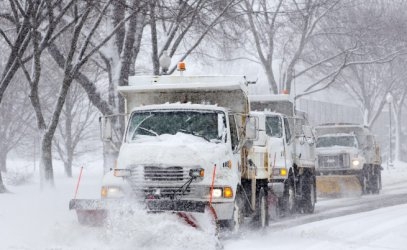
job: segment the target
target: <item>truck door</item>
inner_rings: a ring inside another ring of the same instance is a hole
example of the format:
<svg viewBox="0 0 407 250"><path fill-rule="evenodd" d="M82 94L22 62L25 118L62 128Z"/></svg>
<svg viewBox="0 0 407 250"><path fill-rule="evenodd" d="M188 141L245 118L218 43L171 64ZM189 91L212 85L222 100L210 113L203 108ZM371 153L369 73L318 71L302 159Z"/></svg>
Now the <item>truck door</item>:
<svg viewBox="0 0 407 250"><path fill-rule="evenodd" d="M229 119L230 135L231 145L231 149L233 152L234 160L233 165L234 163L234 166L238 165L239 174L242 171L240 161L240 153L238 149L239 147L239 136L237 128L237 126L234 115L229 115Z"/></svg>
<svg viewBox="0 0 407 250"><path fill-rule="evenodd" d="M314 138L306 138L306 137L303 130L305 127L310 127L305 119L298 118L294 118L295 130L294 129L295 136L294 140L295 156L296 158L299 162L301 166L307 167L314 166L315 164L315 153Z"/></svg>

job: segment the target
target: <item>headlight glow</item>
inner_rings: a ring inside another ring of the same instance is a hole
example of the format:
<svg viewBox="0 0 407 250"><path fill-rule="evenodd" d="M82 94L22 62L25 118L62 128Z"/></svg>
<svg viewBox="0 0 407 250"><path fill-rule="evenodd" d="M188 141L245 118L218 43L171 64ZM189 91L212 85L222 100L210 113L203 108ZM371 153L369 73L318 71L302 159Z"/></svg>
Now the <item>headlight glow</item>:
<svg viewBox="0 0 407 250"><path fill-rule="evenodd" d="M222 197L222 188L214 188L212 192L212 194L214 198L218 198Z"/></svg>
<svg viewBox="0 0 407 250"><path fill-rule="evenodd" d="M124 194L120 187L109 187L103 186L101 190L101 194L102 198L119 198L124 196Z"/></svg>
<svg viewBox="0 0 407 250"><path fill-rule="evenodd" d="M358 160L353 160L352 163L354 166L358 166L360 163L360 161Z"/></svg>

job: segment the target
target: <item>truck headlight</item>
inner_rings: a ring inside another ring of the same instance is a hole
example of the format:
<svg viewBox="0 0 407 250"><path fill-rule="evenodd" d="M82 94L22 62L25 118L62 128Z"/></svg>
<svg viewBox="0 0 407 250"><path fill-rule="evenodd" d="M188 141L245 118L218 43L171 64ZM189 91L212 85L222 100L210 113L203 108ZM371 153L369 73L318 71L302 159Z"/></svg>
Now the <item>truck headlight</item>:
<svg viewBox="0 0 407 250"><path fill-rule="evenodd" d="M357 160L352 160L352 165L354 166L358 166L360 163L360 161L356 159Z"/></svg>
<svg viewBox="0 0 407 250"><path fill-rule="evenodd" d="M219 198L222 197L222 188L213 188L212 192L212 196L215 198Z"/></svg>
<svg viewBox="0 0 407 250"><path fill-rule="evenodd" d="M227 198L233 198L233 189L231 187L227 186L223 187L219 187L213 188L212 193L212 197L215 198L222 198L220 197Z"/></svg>
<svg viewBox="0 0 407 250"><path fill-rule="evenodd" d="M287 169L285 168L274 168L272 172L274 176L286 176L287 174Z"/></svg>
<svg viewBox="0 0 407 250"><path fill-rule="evenodd" d="M124 196L124 193L121 188L117 187L113 187L105 186L101 188L101 197L104 198L120 198Z"/></svg>
<svg viewBox="0 0 407 250"><path fill-rule="evenodd" d="M199 168L195 169L190 169L189 174L189 176L195 178L200 177L204 177L205 173L205 170L202 168Z"/></svg>

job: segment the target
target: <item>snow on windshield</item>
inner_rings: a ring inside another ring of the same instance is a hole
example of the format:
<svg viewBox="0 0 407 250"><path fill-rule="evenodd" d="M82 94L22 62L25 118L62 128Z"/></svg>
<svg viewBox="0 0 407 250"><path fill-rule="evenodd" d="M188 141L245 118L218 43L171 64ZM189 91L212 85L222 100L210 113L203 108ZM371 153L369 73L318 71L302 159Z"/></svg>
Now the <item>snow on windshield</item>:
<svg viewBox="0 0 407 250"><path fill-rule="evenodd" d="M223 122L222 127L226 127L225 115L220 112L210 111L192 111L186 110L172 111L160 110L158 111L142 111L134 112L131 117L129 123L128 133L126 137L128 142L135 141L146 136L159 136L165 134L174 135L179 132L192 135L203 138L208 141L221 139L222 133L219 133L218 116L222 118Z"/></svg>
<svg viewBox="0 0 407 250"><path fill-rule="evenodd" d="M316 148L317 147L331 147L336 146L353 147L357 147L357 142L355 137L351 136L342 136L336 137L338 136L334 136L332 137L319 137L317 140Z"/></svg>

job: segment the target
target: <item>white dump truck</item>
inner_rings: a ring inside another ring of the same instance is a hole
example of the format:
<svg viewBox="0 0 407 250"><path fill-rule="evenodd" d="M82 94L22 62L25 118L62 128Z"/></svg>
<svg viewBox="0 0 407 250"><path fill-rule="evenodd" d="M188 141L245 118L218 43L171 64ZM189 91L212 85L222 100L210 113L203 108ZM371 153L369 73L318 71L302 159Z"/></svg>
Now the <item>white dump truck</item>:
<svg viewBox="0 0 407 250"><path fill-rule="evenodd" d="M70 201L70 209L76 209L80 222L93 224L92 219L103 219L111 206L124 200L144 204L146 209L153 212L160 211L187 212L202 212L209 207L219 223L236 229L243 221L243 209L244 197L241 188L241 175L243 170L247 168L247 150L246 145L249 140L256 137L255 132L251 136L246 133L246 123L250 122L246 79L242 76L135 76L129 78L129 86L119 87L118 90L125 99L126 117L126 127L116 166L103 177L100 200L74 199ZM111 138L111 119L104 116L102 129L105 140Z"/></svg>
<svg viewBox="0 0 407 250"><path fill-rule="evenodd" d="M315 127L317 138L317 164L318 186L322 193L326 194L345 195L348 193L360 193L364 194L371 193L379 193L381 186L381 162L380 149L373 135L368 128L357 124L340 123L336 124L325 124Z"/></svg>
<svg viewBox="0 0 407 250"><path fill-rule="evenodd" d="M250 116L257 118L259 132L256 140L254 140L248 154L249 163L247 171L243 171L242 178L243 186L252 185L256 182L258 187L263 187L266 192L270 192L278 198L278 209L285 214L290 214L298 211L306 213L313 213L316 201L315 158L315 152L314 137L305 113L299 111L295 111L294 104L294 100L288 95L283 94L279 95L254 95L249 96L251 108Z"/></svg>

